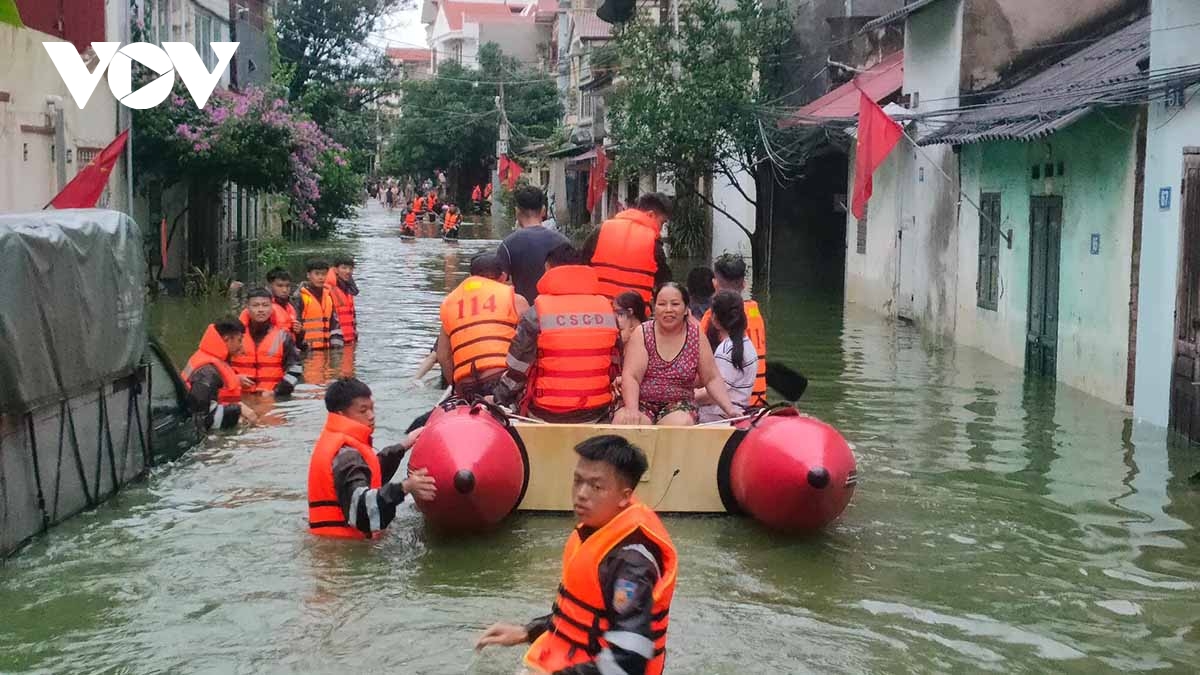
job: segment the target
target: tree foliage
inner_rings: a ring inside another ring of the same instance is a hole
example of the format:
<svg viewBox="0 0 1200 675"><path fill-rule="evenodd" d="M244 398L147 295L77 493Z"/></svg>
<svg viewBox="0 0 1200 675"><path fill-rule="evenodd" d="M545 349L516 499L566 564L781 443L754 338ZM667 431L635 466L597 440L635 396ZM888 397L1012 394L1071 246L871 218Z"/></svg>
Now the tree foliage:
<svg viewBox="0 0 1200 675"><path fill-rule="evenodd" d="M399 116L395 121L383 169L392 174L414 174L441 168L472 173L481 171L495 162L495 148L499 135L500 114L495 103L503 82L505 112L511 128L511 154L519 154L523 149L554 134L562 116L555 83L543 73L526 68L516 59L506 57L494 43L487 43L480 49L477 69L469 69L455 63L439 64L437 76L426 80L409 80L403 84Z"/></svg>
<svg viewBox="0 0 1200 675"><path fill-rule="evenodd" d="M718 209L698 186L699 179L710 171L737 184L733 177L743 171L753 175L769 157L765 138L776 133L776 121L769 110L777 88L769 70L791 35L791 19L786 9L752 0L739 0L732 5L714 0L695 0L681 5L677 33L670 23L657 25L644 15L627 24L614 40L620 63L620 77L608 99L610 133L620 149L614 168L619 175L634 175L640 171L654 171L674 177L685 194ZM726 214L752 238L750 225ZM754 195L742 192L747 201L756 205Z"/></svg>
<svg viewBox="0 0 1200 675"><path fill-rule="evenodd" d="M279 64L274 80L286 89L289 101L303 110L334 139L346 148L351 165L359 172L367 172L370 158L375 157L379 133L374 105L397 91L397 69L378 46L372 44L370 38L381 17L388 12L412 5L412 0L285 0L280 4L276 27Z"/></svg>

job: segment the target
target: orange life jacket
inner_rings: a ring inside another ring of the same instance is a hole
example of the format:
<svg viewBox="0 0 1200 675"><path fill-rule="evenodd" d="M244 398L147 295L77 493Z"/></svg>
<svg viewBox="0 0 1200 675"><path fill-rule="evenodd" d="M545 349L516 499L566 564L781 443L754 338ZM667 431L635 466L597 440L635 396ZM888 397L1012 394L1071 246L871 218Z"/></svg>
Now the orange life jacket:
<svg viewBox="0 0 1200 675"><path fill-rule="evenodd" d="M210 324L203 335L197 351L191 356L181 372L181 376L186 386L191 389L190 377L196 370L206 365L213 365L221 375L223 385L218 392L218 403L225 405L241 402L242 389L238 375L228 361L229 357L228 348L213 324Z"/></svg>
<svg viewBox="0 0 1200 675"><path fill-rule="evenodd" d="M251 335L248 317L244 311L242 322L246 329L243 339L243 351L232 359L232 367L237 375L244 375L254 379L255 385L249 390L261 392L274 391L276 386L285 376L285 362L286 356L284 352L285 330L273 323L270 329L259 343L255 343Z"/></svg>
<svg viewBox="0 0 1200 675"><path fill-rule="evenodd" d="M750 405L754 406L765 405L767 389L766 378L766 359L767 351L765 323L757 302L753 300L745 300L744 305L747 322L746 335L754 346L757 357L757 370L756 377L749 401ZM711 307L701 318L701 332L706 334L711 323L712 317Z"/></svg>
<svg viewBox="0 0 1200 675"><path fill-rule="evenodd" d="M413 202L412 211L417 214L422 214L425 210L425 202L424 198L420 197L416 197Z"/></svg>
<svg viewBox="0 0 1200 675"><path fill-rule="evenodd" d="M446 232L456 229L461 221L461 216L455 213L447 212L445 215L443 227Z"/></svg>
<svg viewBox="0 0 1200 675"><path fill-rule="evenodd" d="M440 314L443 329L449 338L453 364L453 381L457 384L478 373L506 367L506 357L519 320L515 306L515 290L507 285L481 276L470 276L448 295L441 305Z"/></svg>
<svg viewBox="0 0 1200 675"><path fill-rule="evenodd" d="M326 294L331 294L334 306L337 313L345 344L353 344L356 340L356 309L354 296L343 291L338 285L338 279L335 271L332 267L328 273L325 285Z"/></svg>
<svg viewBox="0 0 1200 675"><path fill-rule="evenodd" d="M655 256L656 244L659 238L659 229L645 212L628 208L602 224L595 251L589 264L596 269L600 284L600 293L611 299L628 290L637 291L647 303L651 302L655 276L658 266Z"/></svg>
<svg viewBox="0 0 1200 675"><path fill-rule="evenodd" d="M569 537L563 552L562 576L551 620L551 627L536 640L525 654L525 663L541 672L552 673L575 665L592 661L608 644L604 634L609 630L608 599L601 586L599 567L605 556L628 536L639 530L657 546L662 554L661 575L652 592L653 602L651 627L655 652L648 661L645 674L660 675L663 671L670 607L676 583L677 554L670 537L657 515L634 497L632 504L585 540L581 539L577 528Z"/></svg>
<svg viewBox="0 0 1200 675"><path fill-rule="evenodd" d="M371 445L371 428L337 413L330 413L315 446L310 462L308 478L309 526L311 534L343 538L365 539L371 537L349 524L339 503L333 473L333 460L343 447L349 446L358 452L370 470L370 489L379 489L381 485L381 470L378 458Z"/></svg>
<svg viewBox="0 0 1200 675"><path fill-rule="evenodd" d="M405 216L405 225L411 227L415 227L417 223L416 213L410 210Z"/></svg>
<svg viewBox="0 0 1200 675"><path fill-rule="evenodd" d="M471 199L474 201L480 201L482 197L482 190L480 186L476 185L472 190Z"/></svg>
<svg viewBox="0 0 1200 675"><path fill-rule="evenodd" d="M329 348L330 344L331 320L334 310L331 290L326 286L319 301L307 287L302 287L300 293L303 309L301 319L305 342L310 348L316 350Z"/></svg>
<svg viewBox="0 0 1200 675"><path fill-rule="evenodd" d="M492 183L488 183L484 189L484 197L489 198L493 195L493 188L491 184Z"/></svg>
<svg viewBox="0 0 1200 675"><path fill-rule="evenodd" d="M579 410L593 410L611 405L613 401L611 382L613 373L612 354L620 335L612 302L600 294L596 272L589 267L572 265L548 269L537 285L538 295L534 303L540 323L535 368L530 381L531 393L530 404L535 409L558 414Z"/></svg>
<svg viewBox="0 0 1200 675"><path fill-rule="evenodd" d="M428 210L433 211L438 203L438 198L435 192L431 192L426 196L426 201Z"/></svg>

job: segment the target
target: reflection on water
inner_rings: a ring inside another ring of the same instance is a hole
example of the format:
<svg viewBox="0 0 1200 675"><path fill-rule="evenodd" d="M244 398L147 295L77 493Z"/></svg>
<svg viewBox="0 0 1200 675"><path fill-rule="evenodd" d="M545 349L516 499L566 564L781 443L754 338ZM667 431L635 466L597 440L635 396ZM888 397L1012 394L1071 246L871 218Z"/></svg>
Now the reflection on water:
<svg viewBox="0 0 1200 675"><path fill-rule="evenodd" d="M671 632L671 673L718 673L1192 670L1200 655L1195 598L1200 588L1197 487L1186 481L1200 466L1194 451L1169 443L1161 431L1133 426L1123 412L1051 381L1023 379L1021 373L973 350L928 347L917 332L812 290L777 288L765 300L772 357L801 369L812 381L801 407L842 429L857 451L863 480L845 516L825 533L805 539L785 539L733 518L671 518L667 521L683 557ZM310 357L295 397L261 404L273 423L216 437L111 504L67 524L0 567L0 670L270 671L327 672L369 668L424 673L513 673L518 650L471 654L471 639L491 619L525 620L549 610L568 518L520 515L489 536L464 541L425 535L416 512L405 506L386 538L359 546L310 538L304 529L304 485L309 450L323 422L322 383L352 371L373 386L380 418L377 444L394 443L413 416L430 406L439 392L408 385L409 376L435 340L439 299L463 278L471 256L496 242L400 241L393 217L371 209L330 246L352 251L359 259L361 342L354 350ZM154 307L155 329L178 361L190 353L203 325L226 307L171 300ZM324 244L296 255L327 254Z"/></svg>

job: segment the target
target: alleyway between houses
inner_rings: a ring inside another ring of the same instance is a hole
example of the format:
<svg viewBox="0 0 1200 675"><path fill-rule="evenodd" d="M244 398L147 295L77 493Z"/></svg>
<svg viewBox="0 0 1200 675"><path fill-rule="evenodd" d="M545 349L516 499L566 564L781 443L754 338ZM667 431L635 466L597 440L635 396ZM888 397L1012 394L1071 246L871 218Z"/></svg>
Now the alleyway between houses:
<svg viewBox="0 0 1200 675"><path fill-rule="evenodd" d="M1141 437L1122 410L969 349L929 350L915 329L848 306L836 295L776 285L765 304L773 356L804 370L813 383L799 406L838 427L856 448L862 480L850 509L827 531L809 539L777 538L745 520L729 517L666 519L685 562L673 612L670 673L912 672L1088 672L1194 668L1200 657L1195 598L1200 587L1200 484L1187 478L1200 470L1200 455L1156 432ZM383 539L370 547L350 548L312 538L304 527L305 475L311 446L324 418L321 380L352 370L374 389L380 419L376 443L390 444L440 393L407 388L408 376L435 340L438 302L464 275L471 254L496 246L495 240L401 242L393 217L374 204L322 249L345 248L358 258L360 344L356 352L306 366L306 379L292 399L276 404L271 423L208 438L204 445L97 509L61 526L0 567L0 671L91 672L282 672L512 673L515 654L499 651L476 657L470 647L484 624L497 617L523 621L545 612L557 578L561 543L569 518L519 515L495 535L452 543L428 537L410 505ZM177 362L186 357L202 327L225 307L172 299L155 308L155 328Z"/></svg>

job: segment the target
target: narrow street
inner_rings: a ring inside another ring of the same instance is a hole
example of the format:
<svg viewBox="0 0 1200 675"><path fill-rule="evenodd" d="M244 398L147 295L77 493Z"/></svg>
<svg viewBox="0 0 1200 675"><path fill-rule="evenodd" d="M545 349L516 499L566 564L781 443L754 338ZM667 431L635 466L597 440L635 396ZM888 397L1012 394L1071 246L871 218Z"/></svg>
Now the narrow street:
<svg viewBox="0 0 1200 675"><path fill-rule="evenodd" d="M813 382L800 407L836 425L855 446L863 481L848 511L826 533L807 539L784 539L734 516L666 519L684 561L672 622L672 672L740 674L751 661L758 673L843 672L1187 670L1200 656L1193 632L1200 512L1189 476L1200 469L1197 456L1160 438L1130 438L1130 423L1120 410L971 350L929 351L915 330L868 313L843 312L840 298L777 288L766 307L777 357L803 368ZM379 542L355 548L309 536L304 523L306 466L323 418L321 379L350 368L344 353L324 365L307 362L308 382L274 408L271 423L209 438L204 445L103 506L56 529L1 567L0 671L334 672L351 668L420 673L513 673L517 650L470 651L478 632L493 619L527 620L549 610L568 518L518 515L490 536L454 540L429 538L410 504ZM440 392L407 387L408 376L434 339L439 298L463 277L469 257L496 241L399 240L393 216L374 204L321 250L346 249L358 256L360 342L352 369L374 389L380 416L375 442L389 444ZM172 299L154 309L155 328L177 360L187 355L200 326L225 307Z"/></svg>

